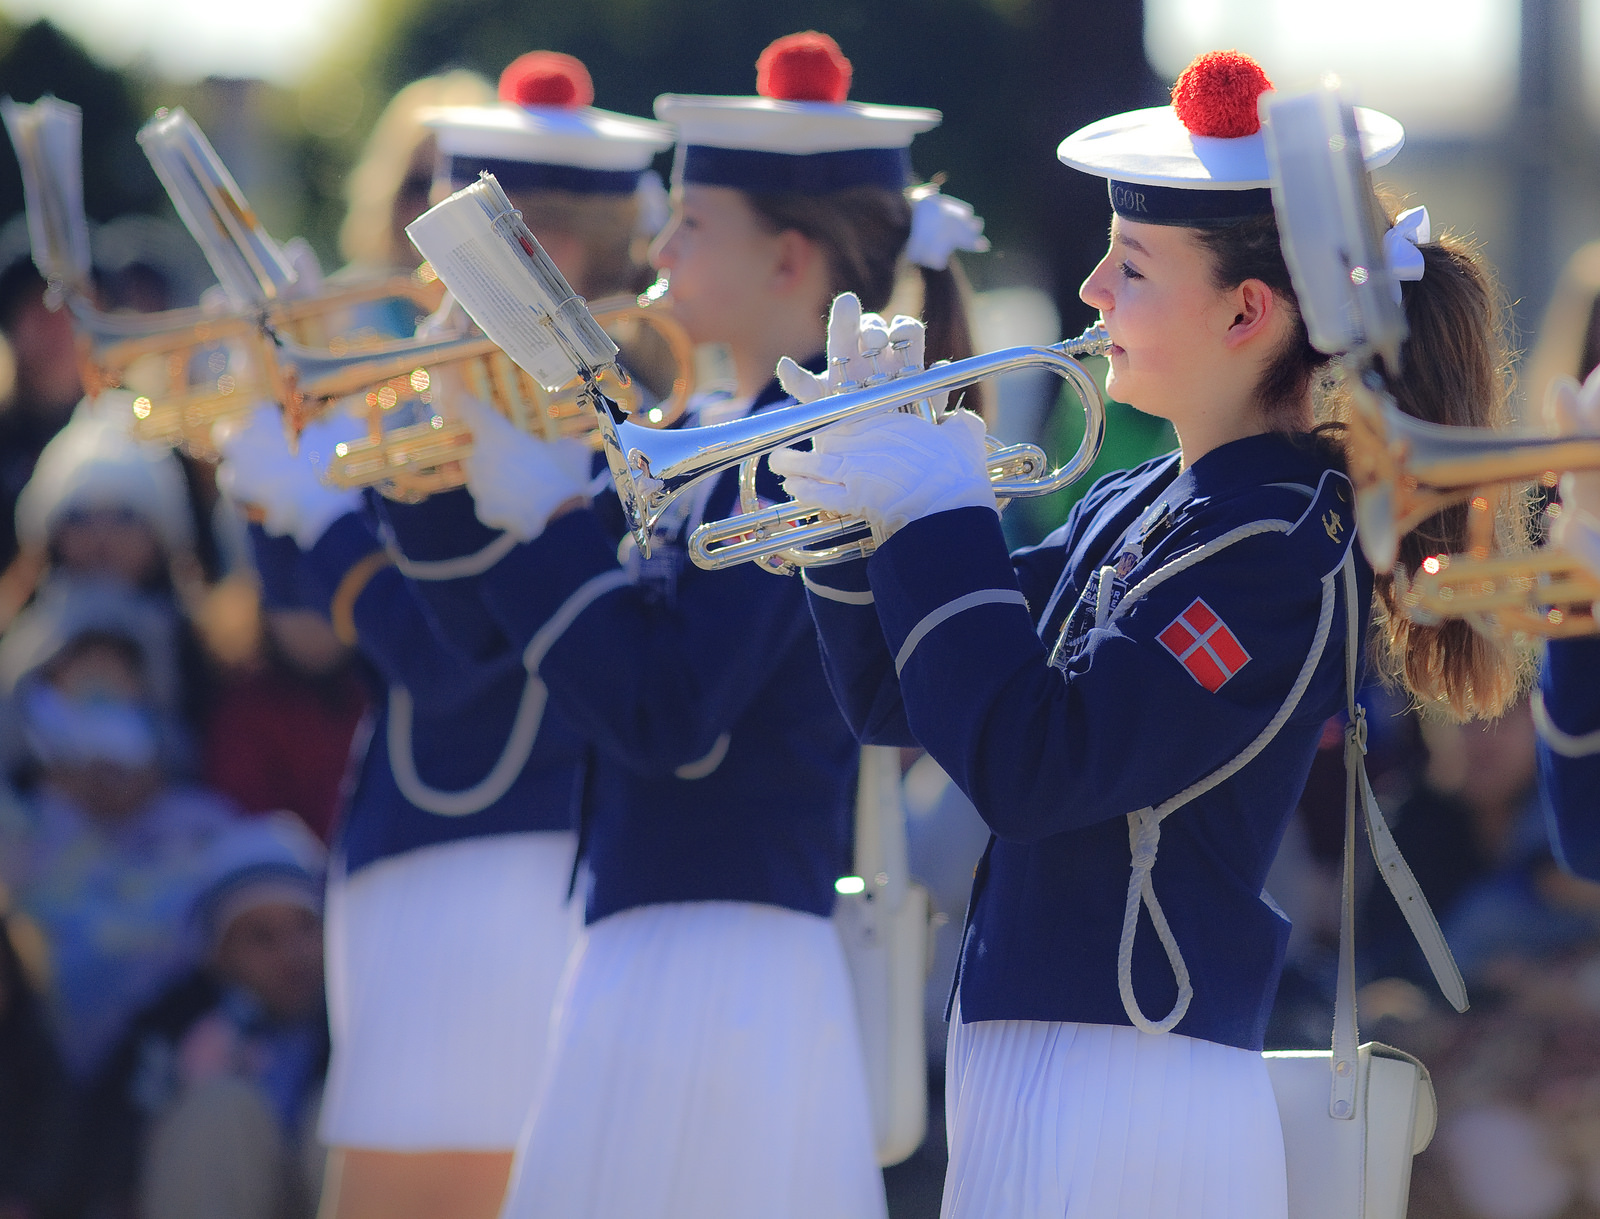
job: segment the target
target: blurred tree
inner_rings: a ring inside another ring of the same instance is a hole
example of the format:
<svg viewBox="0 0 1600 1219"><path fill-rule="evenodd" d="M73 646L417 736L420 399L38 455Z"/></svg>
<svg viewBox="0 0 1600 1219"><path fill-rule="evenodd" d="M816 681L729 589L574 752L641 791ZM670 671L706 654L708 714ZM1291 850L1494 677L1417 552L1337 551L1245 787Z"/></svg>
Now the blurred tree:
<svg viewBox="0 0 1600 1219"><path fill-rule="evenodd" d="M86 211L92 220L105 221L127 211L155 212L166 209L165 195L133 137L144 117L138 82L95 62L79 44L44 19L21 29L0 23L0 93L21 102L32 102L48 92L83 109L84 181ZM22 184L17 164L9 153L0 157L0 221L23 210Z"/></svg>

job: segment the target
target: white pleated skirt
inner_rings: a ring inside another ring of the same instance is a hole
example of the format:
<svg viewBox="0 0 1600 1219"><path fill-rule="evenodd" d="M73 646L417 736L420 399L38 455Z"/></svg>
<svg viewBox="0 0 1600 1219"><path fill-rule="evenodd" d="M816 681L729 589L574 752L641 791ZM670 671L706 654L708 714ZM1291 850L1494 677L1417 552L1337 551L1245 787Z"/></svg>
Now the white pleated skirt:
<svg viewBox="0 0 1600 1219"><path fill-rule="evenodd" d="M532 832L473 838L419 849L374 863L350 876L334 874L329 881L326 924L328 998L332 1051L319 1133L324 1144L395 1152L513 1150L543 1078L554 999L582 918L566 897L576 842L573 833Z"/></svg>
<svg viewBox="0 0 1600 1219"><path fill-rule="evenodd" d="M715 902L655 905L612 915L591 926L571 963L557 1011L549 1075L517 1158L502 1219L884 1219L886 1204L873 1139L850 981L835 930L827 919L770 906Z"/></svg>
<svg viewBox="0 0 1600 1219"><path fill-rule="evenodd" d="M946 1111L950 1156L941 1219L1011 1219L1033 1215L1077 1219L1287 1219L1287 1193L1282 1136L1274 1094L1260 1053L1174 1034L1148 1035L1130 1027L1026 1021L960 1022L959 1012L952 1024L947 1060Z"/></svg>

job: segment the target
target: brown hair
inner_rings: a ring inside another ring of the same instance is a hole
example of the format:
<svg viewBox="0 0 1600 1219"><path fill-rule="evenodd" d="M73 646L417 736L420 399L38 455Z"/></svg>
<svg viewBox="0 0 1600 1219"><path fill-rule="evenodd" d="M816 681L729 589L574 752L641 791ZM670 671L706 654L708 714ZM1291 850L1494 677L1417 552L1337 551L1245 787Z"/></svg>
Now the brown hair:
<svg viewBox="0 0 1600 1219"><path fill-rule="evenodd" d="M856 293L865 311L880 312L888 307L906 267L901 256L911 232L911 207L903 192L868 185L815 196L796 192L746 194L754 211L777 231L796 230L817 244L825 252L831 272L830 298L847 291ZM968 286L953 256L946 270L918 268L921 274L921 316L926 328L926 362L963 359L975 353L967 308ZM976 408L972 392L967 390L966 405Z"/></svg>
<svg viewBox="0 0 1600 1219"><path fill-rule="evenodd" d="M1504 304L1492 272L1471 244L1448 234L1419 247L1425 261L1423 278L1403 284L1403 301L1410 334L1402 350L1401 369L1387 381L1399 408L1417 419L1454 426L1503 427L1510 422L1510 383ZM1378 572L1375 579L1378 661L1387 674L1408 689L1423 707L1456 719L1502 715L1520 694L1528 676L1527 656L1519 645L1485 636L1459 618L1423 625L1402 613L1395 573ZM1318 436L1343 450L1351 406L1327 371L1331 358L1311 347L1279 244L1275 218L1268 216L1229 226L1195 231L1199 242L1213 257L1214 284L1223 291L1257 278L1290 304L1294 318L1292 332L1266 368L1257 389L1258 406L1270 428L1295 429L1309 399L1317 398ZM1396 569L1409 581L1427 556L1468 550L1468 506L1455 505L1426 520L1401 539ZM1528 519L1525 495L1506 495L1501 502L1496 534L1502 546L1513 549L1527 545Z"/></svg>
<svg viewBox="0 0 1600 1219"><path fill-rule="evenodd" d="M592 301L616 294L637 294L647 287L654 275L645 260L647 240L638 234L639 204L635 194L600 194L551 189L512 191L512 199L535 235L554 231L580 241L585 254L583 284L573 286Z"/></svg>

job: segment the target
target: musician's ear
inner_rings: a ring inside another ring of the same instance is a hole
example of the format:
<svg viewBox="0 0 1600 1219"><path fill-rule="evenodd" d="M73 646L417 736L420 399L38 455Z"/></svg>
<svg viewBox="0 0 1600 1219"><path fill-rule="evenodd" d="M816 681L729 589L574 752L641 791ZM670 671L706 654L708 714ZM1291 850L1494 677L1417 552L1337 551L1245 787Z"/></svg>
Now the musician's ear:
<svg viewBox="0 0 1600 1219"><path fill-rule="evenodd" d="M775 287L784 292L808 289L816 282L819 271L826 280L825 256L821 248L814 240L795 229L783 229L776 236L776 256L772 270Z"/></svg>
<svg viewBox="0 0 1600 1219"><path fill-rule="evenodd" d="M1283 303L1275 292L1260 279L1245 279L1228 294L1233 316L1224 334L1224 344L1230 348L1237 349L1266 334L1273 334L1283 315Z"/></svg>

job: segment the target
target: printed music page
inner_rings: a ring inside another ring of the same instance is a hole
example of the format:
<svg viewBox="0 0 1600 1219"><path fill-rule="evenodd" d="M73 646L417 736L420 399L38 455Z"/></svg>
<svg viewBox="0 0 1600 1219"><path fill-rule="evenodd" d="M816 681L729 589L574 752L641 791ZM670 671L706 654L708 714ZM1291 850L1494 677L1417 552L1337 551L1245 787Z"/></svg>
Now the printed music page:
<svg viewBox="0 0 1600 1219"><path fill-rule="evenodd" d="M480 328L535 380L552 392L581 372L592 373L614 361L617 349L534 238L492 175L487 175L437 205L406 227L409 237L453 295Z"/></svg>

